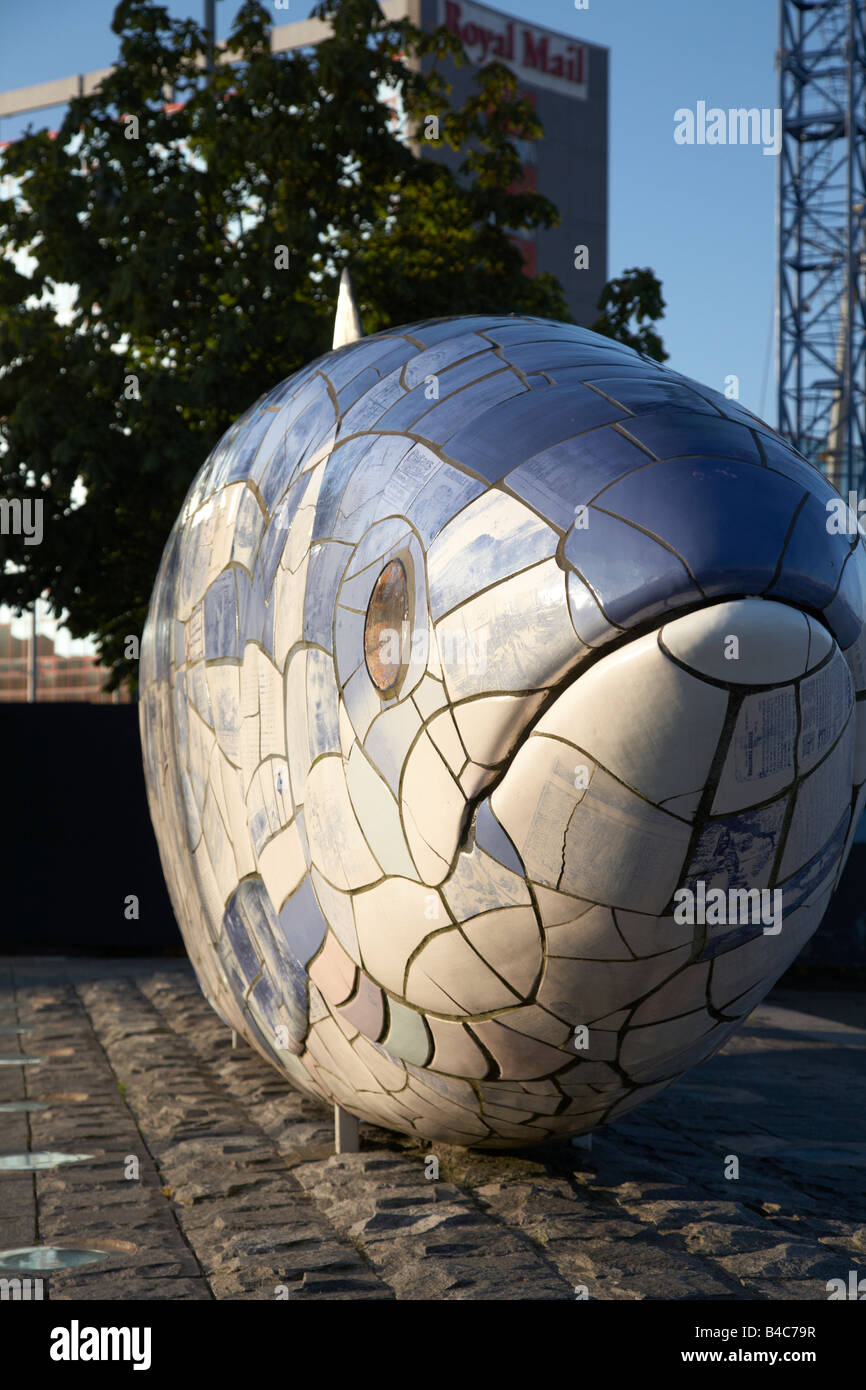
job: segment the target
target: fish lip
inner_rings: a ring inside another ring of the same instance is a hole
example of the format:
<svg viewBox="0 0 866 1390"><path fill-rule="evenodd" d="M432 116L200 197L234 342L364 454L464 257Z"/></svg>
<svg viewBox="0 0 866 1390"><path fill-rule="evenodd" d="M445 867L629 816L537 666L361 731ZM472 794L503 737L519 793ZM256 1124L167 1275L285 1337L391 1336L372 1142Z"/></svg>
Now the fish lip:
<svg viewBox="0 0 866 1390"><path fill-rule="evenodd" d="M823 612L784 599L740 591L721 595L677 607L624 630L601 646L579 655L558 680L548 687L541 685L539 689L548 689L548 695L520 733L500 771L467 804L465 818L452 864L452 873L461 852L470 853L475 843L475 826L479 808L506 779L518 754L536 730L539 723L567 690L599 661L645 636L659 632L670 623L693 612L707 610L720 604L752 599L757 599L787 606L821 623L835 644L837 640ZM523 865L522 857L515 846L515 852ZM524 868L524 880L528 881Z"/></svg>

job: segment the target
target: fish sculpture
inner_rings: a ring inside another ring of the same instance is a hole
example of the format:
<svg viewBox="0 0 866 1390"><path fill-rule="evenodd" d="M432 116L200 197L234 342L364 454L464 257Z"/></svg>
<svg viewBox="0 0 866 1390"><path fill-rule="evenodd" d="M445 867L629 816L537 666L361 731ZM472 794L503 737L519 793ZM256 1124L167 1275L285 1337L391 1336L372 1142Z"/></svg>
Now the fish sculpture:
<svg viewBox="0 0 866 1390"><path fill-rule="evenodd" d="M625 1114L721 1047L815 932L838 881L863 807L866 772L866 557L855 518L820 472L743 406L633 350L577 326L532 317L473 315L422 322L363 338L344 276L335 348L260 398L224 435L196 477L164 552L142 643L140 716L150 808L173 906L201 988L218 1014L296 1086L365 1120L423 1139L491 1149L586 1133Z"/></svg>

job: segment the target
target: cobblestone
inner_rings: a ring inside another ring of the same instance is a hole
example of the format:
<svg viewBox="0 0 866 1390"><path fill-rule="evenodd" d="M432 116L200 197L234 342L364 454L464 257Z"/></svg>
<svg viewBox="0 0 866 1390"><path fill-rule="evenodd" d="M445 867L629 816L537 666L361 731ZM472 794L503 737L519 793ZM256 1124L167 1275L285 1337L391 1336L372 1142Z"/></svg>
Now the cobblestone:
<svg viewBox="0 0 866 1390"><path fill-rule="evenodd" d="M721 1054L594 1138L591 1152L562 1142L523 1152L489 1153L427 1145L362 1124L360 1153L335 1155L331 1114L291 1089L244 1043L233 1049L230 1035L203 999L186 962L5 958L0 970L0 1053L43 1057L42 1063L0 1067L0 1101L37 1101L47 1109L0 1112L0 1152L51 1150L88 1157L50 1170L0 1173L0 1241L4 1250L34 1244L99 1248L106 1258L94 1265L50 1274L44 1281L49 1299L408 1299L412 1300L715 1299L760 1300L825 1298L828 1278L866 1273L863 1172L866 1161L866 1001L862 995L777 991Z"/></svg>

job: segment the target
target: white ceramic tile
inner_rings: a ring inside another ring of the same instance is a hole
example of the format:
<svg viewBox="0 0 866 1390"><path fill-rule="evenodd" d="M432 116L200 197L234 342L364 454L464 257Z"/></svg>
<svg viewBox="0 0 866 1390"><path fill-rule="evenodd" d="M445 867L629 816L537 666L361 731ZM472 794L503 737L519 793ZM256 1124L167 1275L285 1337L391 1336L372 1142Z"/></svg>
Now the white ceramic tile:
<svg viewBox="0 0 866 1390"><path fill-rule="evenodd" d="M675 658L698 673L729 684L761 685L778 684L796 679L805 672L810 642L810 629L805 615L788 605L755 598L717 603L666 623L661 630L662 644ZM726 651L739 650L736 658L726 656ZM728 641L732 637L737 638L738 648Z"/></svg>
<svg viewBox="0 0 866 1390"><path fill-rule="evenodd" d="M462 702L454 708L454 717L462 739L471 758L478 764L494 766L510 757L517 739L529 725L546 697L546 691L533 695L483 697Z"/></svg>
<svg viewBox="0 0 866 1390"><path fill-rule="evenodd" d="M407 761L401 789L401 806L405 824L410 811L413 829L406 824L409 846L416 863L421 867L416 852L418 835L446 864L450 862L456 850L465 810L465 800L444 762L426 734L422 733L417 740Z"/></svg>
<svg viewBox="0 0 866 1390"><path fill-rule="evenodd" d="M690 838L690 827L641 800L598 768L585 795L576 808L567 829L560 887L568 892L606 905L658 913L663 910L680 880Z"/></svg>
<svg viewBox="0 0 866 1390"><path fill-rule="evenodd" d="M654 633L629 643L597 662L566 689L536 724L539 733L550 733L576 744L616 777L655 804L669 797L687 793L705 783L725 720L727 694L689 675L663 656Z"/></svg>
<svg viewBox="0 0 866 1390"><path fill-rule="evenodd" d="M592 908L594 904L540 885L533 885L533 889L545 928L555 926L561 923L572 922Z"/></svg>
<svg viewBox="0 0 866 1390"><path fill-rule="evenodd" d="M689 965L660 987L634 1011L630 1021L630 1028L666 1020L701 1009L706 1009L710 966L708 961Z"/></svg>
<svg viewBox="0 0 866 1390"><path fill-rule="evenodd" d="M361 830L347 790L342 758L338 756L325 756L313 765L307 778L304 796L304 812L311 859L323 876L340 889L362 888L383 876L381 868L373 856Z"/></svg>
<svg viewBox="0 0 866 1390"><path fill-rule="evenodd" d="M777 796L791 784L795 775L795 756L798 728L796 686L788 685L747 696L743 701L724 761L712 807L712 816L740 810Z"/></svg>
<svg viewBox="0 0 866 1390"><path fill-rule="evenodd" d="M395 796L399 794L401 775L410 749L421 727L421 720L411 699L401 699L398 703L385 709L375 717L364 737L364 750L390 787Z"/></svg>
<svg viewBox="0 0 866 1390"><path fill-rule="evenodd" d="M210 705L213 713L215 734L222 750L228 759L239 766L240 758L240 670L238 665L226 663L209 665L206 671L206 676Z"/></svg>
<svg viewBox="0 0 866 1390"><path fill-rule="evenodd" d="M569 615L564 574L554 560L547 560L497 585L462 605L436 626L437 641L446 681L452 703L475 694L535 691L558 680L566 670L571 669L585 649L577 642Z"/></svg>
<svg viewBox="0 0 866 1390"><path fill-rule="evenodd" d="M650 1081L661 1075L668 1075L679 1069L680 1057L687 1049L700 1040L706 1040L720 1026L710 1016L704 1007L674 1019L628 1030L620 1050L620 1065L636 1081Z"/></svg>
<svg viewBox="0 0 866 1390"><path fill-rule="evenodd" d="M385 782L372 767L360 746L356 742L346 764L346 783L355 814L372 851L383 872L406 878L417 878L417 874L408 850L396 800Z"/></svg>
<svg viewBox="0 0 866 1390"><path fill-rule="evenodd" d="M540 931L533 910L529 907L507 907L480 914L466 922L463 929L464 935L474 949L519 996L526 998L540 974L542 961L542 943Z"/></svg>
<svg viewBox="0 0 866 1390"><path fill-rule="evenodd" d="M428 1022L434 1041L434 1055L430 1065L433 1070L457 1076L476 1079L486 1075L489 1067L488 1060L463 1024L430 1016Z"/></svg>
<svg viewBox="0 0 866 1390"><path fill-rule="evenodd" d="M555 889L561 872L564 836L570 819L588 789L581 784L587 780L590 785L596 768L592 760L558 739L532 735L517 752L504 778L492 792L490 802L492 810L520 853L530 878Z"/></svg>
<svg viewBox="0 0 866 1390"><path fill-rule="evenodd" d="M414 691L412 698L423 720L429 719L431 715L446 707L448 702L444 687L441 682L426 674Z"/></svg>
<svg viewBox="0 0 866 1390"><path fill-rule="evenodd" d="M684 947L657 958L632 961L588 961L549 957L546 962L544 977L536 999L540 1005L572 1025L583 1023L590 1024L610 1013L632 1004L658 986L688 960L691 948ZM589 1052L590 1059L597 1060L591 1046Z"/></svg>
<svg viewBox="0 0 866 1390"><path fill-rule="evenodd" d="M828 656L833 646L833 640L829 633L822 623L817 620L806 615L810 631L810 642L808 666L809 670L818 665Z"/></svg>
<svg viewBox="0 0 866 1390"><path fill-rule="evenodd" d="M464 921L478 914L501 907L530 905L530 895L523 878L491 857L475 843L469 853L464 851L459 855L453 872L443 884L441 891L456 920Z"/></svg>
<svg viewBox="0 0 866 1390"><path fill-rule="evenodd" d="M853 788L853 720L832 753L798 785L793 816L786 839L779 877L783 881L820 850L829 838L850 802Z"/></svg>
<svg viewBox="0 0 866 1390"><path fill-rule="evenodd" d="M276 911L279 911L284 902L298 887L307 869L303 847L296 823L294 822L270 839L258 855L258 868Z"/></svg>
<svg viewBox="0 0 866 1390"><path fill-rule="evenodd" d="M692 942L695 932L695 926L678 923L671 917L662 917L636 912L617 910L616 919L622 935L636 956L653 956Z"/></svg>
<svg viewBox="0 0 866 1390"><path fill-rule="evenodd" d="M866 691L866 624L864 624L855 642L847 647L843 654L851 672L854 683L856 693Z"/></svg>
<svg viewBox="0 0 866 1390"><path fill-rule="evenodd" d="M690 793L666 799L661 804L661 808L683 819L693 821L699 807L703 793L703 788Z"/></svg>
<svg viewBox="0 0 866 1390"><path fill-rule="evenodd" d="M853 681L846 660L837 649L830 661L818 671L806 677L800 684L799 692L801 717L801 729L798 750L798 770L801 775L816 765L836 740L849 717L854 703Z"/></svg>
<svg viewBox="0 0 866 1390"><path fill-rule="evenodd" d="M593 906L575 919L553 926L545 926L546 950L549 955L581 959L618 960L633 960L631 952L617 929L611 908Z"/></svg>
<svg viewBox="0 0 866 1390"><path fill-rule="evenodd" d="M467 754L460 739L454 719L450 710L445 710L433 718L427 726L428 735L447 763L455 777L458 778L467 761Z"/></svg>
<svg viewBox="0 0 866 1390"><path fill-rule="evenodd" d="M365 969L377 983L398 997L403 997L403 986L406 964L421 942L448 922L438 898L427 886L404 879L391 878L368 890L354 895L353 904L357 934Z"/></svg>
<svg viewBox="0 0 866 1390"><path fill-rule="evenodd" d="M455 927L434 937L422 947L409 968L405 999L421 1008L453 1015L471 1015L484 1013L519 1002L519 995L503 983L467 943Z"/></svg>

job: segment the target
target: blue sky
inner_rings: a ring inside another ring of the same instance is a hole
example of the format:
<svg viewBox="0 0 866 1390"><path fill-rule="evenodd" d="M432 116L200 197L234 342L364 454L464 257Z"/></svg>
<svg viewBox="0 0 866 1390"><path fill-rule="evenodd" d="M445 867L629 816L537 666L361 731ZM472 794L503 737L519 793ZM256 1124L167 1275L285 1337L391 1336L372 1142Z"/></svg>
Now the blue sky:
<svg viewBox="0 0 866 1390"><path fill-rule="evenodd" d="M589 0L589 9L576 10L570 0L498 0L494 8L608 47L611 51L609 275L633 265L650 265L662 281L667 307L661 330L671 366L723 391L726 377L736 374L743 403L775 424L775 355L772 331L775 241L775 184L778 161L754 145L677 145L673 139L675 110L705 101L707 106L775 108L778 99L774 57L777 40L777 0L725 0L717 5L695 0ZM110 65L117 55L116 38L109 29L115 0L76 0L74 5L58 6L55 0L0 0L0 91ZM57 108L28 118L0 121L0 140L16 138L28 121L55 128L62 112ZM239 6L236 0L218 0L218 36L225 36ZM289 10L273 10L277 24L306 17L313 7L302 0L292 0ZM167 0L167 8L177 17L202 17L203 4Z"/></svg>

